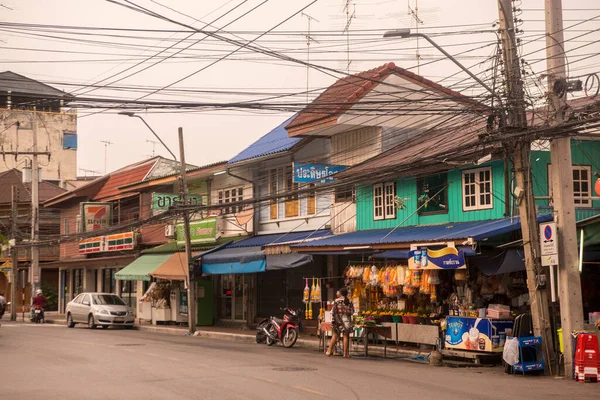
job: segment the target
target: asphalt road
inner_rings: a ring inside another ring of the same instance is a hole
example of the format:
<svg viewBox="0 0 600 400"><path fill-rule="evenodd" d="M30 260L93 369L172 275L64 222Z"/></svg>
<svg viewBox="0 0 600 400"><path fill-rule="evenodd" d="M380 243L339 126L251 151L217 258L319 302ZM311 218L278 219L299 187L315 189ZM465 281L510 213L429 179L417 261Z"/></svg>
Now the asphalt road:
<svg viewBox="0 0 600 400"><path fill-rule="evenodd" d="M327 357L314 351L298 348L288 349L198 337L184 337L126 330L90 330L80 327L69 329L60 325L17 324L4 321L0 330L0 399L62 399L266 399L395 399L399 398L459 400L490 399L592 399L600 396L600 384L584 384L544 377L521 377L504 375L499 369L455 369L429 366L403 360L373 360Z"/></svg>

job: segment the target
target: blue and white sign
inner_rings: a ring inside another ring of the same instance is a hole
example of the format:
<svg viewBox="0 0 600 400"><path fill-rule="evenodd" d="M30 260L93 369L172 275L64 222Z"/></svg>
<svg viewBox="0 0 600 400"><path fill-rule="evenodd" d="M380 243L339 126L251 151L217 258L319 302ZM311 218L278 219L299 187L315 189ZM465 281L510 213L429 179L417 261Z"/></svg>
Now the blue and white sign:
<svg viewBox="0 0 600 400"><path fill-rule="evenodd" d="M332 165L308 164L293 163L293 183L309 183L319 181L324 183L333 181L333 175L346 169L348 166Z"/></svg>
<svg viewBox="0 0 600 400"><path fill-rule="evenodd" d="M542 265L545 266L558 265L558 247L556 235L556 222L550 222L548 223L540 223L540 239L541 257Z"/></svg>

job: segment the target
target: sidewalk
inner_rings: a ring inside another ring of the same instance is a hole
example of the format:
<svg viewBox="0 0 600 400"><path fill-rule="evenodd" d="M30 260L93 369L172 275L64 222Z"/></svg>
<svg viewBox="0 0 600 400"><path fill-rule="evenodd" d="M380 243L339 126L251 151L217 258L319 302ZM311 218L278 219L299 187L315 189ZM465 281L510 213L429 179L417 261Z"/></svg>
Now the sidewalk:
<svg viewBox="0 0 600 400"><path fill-rule="evenodd" d="M207 338L250 343L255 344L255 330L242 330L237 327L215 326L206 326L202 327L198 327L195 336ZM422 350L415 347L396 346L394 343L387 346L387 358L404 358L417 361L427 361L427 357L432 350ZM148 323L136 324L134 329L139 331L166 334L178 336L188 336L188 326L162 325L152 325ZM315 336L310 336L307 334L301 334L297 341L295 346L316 351L319 349L319 339ZM46 312L46 323L53 324L65 324L66 318L64 314L59 314L55 312ZM369 355L383 356L384 352L384 347L380 345L369 344ZM363 345L358 345L352 340L351 351L354 355L359 356L363 354Z"/></svg>

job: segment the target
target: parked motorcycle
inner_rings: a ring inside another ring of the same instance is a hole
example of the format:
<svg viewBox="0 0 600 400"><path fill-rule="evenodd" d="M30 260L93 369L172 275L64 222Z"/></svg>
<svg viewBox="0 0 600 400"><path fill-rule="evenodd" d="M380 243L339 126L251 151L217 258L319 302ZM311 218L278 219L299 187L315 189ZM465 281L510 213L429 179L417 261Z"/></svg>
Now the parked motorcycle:
<svg viewBox="0 0 600 400"><path fill-rule="evenodd" d="M7 306L11 304L9 301L8 303L0 305L0 320L4 316L6 309Z"/></svg>
<svg viewBox="0 0 600 400"><path fill-rule="evenodd" d="M271 346L278 342L282 343L284 347L291 348L297 341L299 330L299 319L300 311L285 307L283 319L278 318L273 316L260 322L257 327L256 342L259 343L265 343L269 346Z"/></svg>
<svg viewBox="0 0 600 400"><path fill-rule="evenodd" d="M30 319L32 323L40 323L45 322L44 313L44 311L42 307L38 305L36 305L32 312Z"/></svg>

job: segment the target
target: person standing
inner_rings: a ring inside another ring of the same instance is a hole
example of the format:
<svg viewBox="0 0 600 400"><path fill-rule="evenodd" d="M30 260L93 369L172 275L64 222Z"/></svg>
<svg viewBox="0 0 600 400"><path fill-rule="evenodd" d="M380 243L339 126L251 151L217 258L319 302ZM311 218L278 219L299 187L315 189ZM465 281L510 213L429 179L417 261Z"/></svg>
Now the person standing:
<svg viewBox="0 0 600 400"><path fill-rule="evenodd" d="M332 309L332 337L328 349L325 354L328 356L332 355L340 334L343 335L343 357L349 357L350 334L353 328L352 319L354 312L353 304L348 297L348 290L345 288L340 288L335 295L337 296Z"/></svg>

